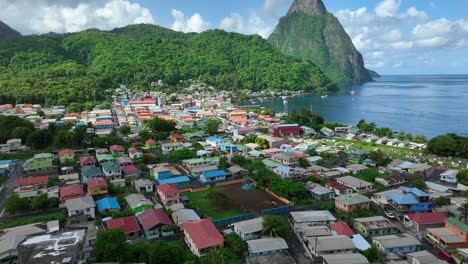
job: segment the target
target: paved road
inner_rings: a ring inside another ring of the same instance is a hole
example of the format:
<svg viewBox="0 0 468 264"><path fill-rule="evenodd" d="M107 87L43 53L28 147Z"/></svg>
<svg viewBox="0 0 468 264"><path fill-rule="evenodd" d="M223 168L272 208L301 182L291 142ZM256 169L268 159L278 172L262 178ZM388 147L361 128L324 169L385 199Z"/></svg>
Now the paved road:
<svg viewBox="0 0 468 264"><path fill-rule="evenodd" d="M23 172L23 168L21 164L16 163L10 172L8 181L4 184L4 189L1 191L0 196L0 211L1 209L0 217L3 213L3 205L5 201L10 194L14 189L16 185L16 179L20 177L21 176Z"/></svg>

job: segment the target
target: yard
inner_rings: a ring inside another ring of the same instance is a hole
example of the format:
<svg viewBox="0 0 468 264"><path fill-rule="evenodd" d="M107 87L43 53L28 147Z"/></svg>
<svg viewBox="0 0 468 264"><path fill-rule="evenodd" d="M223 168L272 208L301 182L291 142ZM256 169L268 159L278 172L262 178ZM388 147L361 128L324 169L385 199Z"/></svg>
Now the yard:
<svg viewBox="0 0 468 264"><path fill-rule="evenodd" d="M191 193L189 192L183 193L189 197L194 207L201 213L206 215L214 220L235 216L248 213L256 213L257 215L261 215L263 210L285 206L286 204L261 189L253 190L244 190L241 188L242 184L236 184L220 187L211 187L208 191Z"/></svg>

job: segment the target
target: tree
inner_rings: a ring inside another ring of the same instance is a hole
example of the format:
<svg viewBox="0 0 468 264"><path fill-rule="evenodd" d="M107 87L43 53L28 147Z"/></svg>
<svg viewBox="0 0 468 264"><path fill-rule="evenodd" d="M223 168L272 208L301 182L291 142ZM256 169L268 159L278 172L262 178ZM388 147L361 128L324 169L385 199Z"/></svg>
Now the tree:
<svg viewBox="0 0 468 264"><path fill-rule="evenodd" d="M310 164L308 160L304 158L300 158L298 159L299 165L300 167L305 168L310 167Z"/></svg>
<svg viewBox="0 0 468 264"><path fill-rule="evenodd" d="M30 205L32 210L47 209L49 205L49 199L47 194L42 194L33 198Z"/></svg>
<svg viewBox="0 0 468 264"><path fill-rule="evenodd" d="M42 149L47 147L51 145L52 141L52 137L48 130L37 130L33 132L27 137L26 144L27 145L34 149Z"/></svg>
<svg viewBox="0 0 468 264"><path fill-rule="evenodd" d="M468 169L462 169L461 171L460 169L457 175L458 180L461 184L468 185Z"/></svg>
<svg viewBox="0 0 468 264"><path fill-rule="evenodd" d="M21 139L23 143L27 141L26 140L29 134L31 134L34 130L34 128L28 127L16 127L11 133L11 138L17 138Z"/></svg>
<svg viewBox="0 0 468 264"><path fill-rule="evenodd" d="M67 110L68 113L81 113L83 111L84 107L84 105L80 103L74 102L73 102L69 104ZM110 104L109 107L108 109L110 109Z"/></svg>
<svg viewBox="0 0 468 264"><path fill-rule="evenodd" d="M38 111L37 109L37 115L43 118L46 116L43 110L39 109Z"/></svg>
<svg viewBox="0 0 468 264"><path fill-rule="evenodd" d="M247 249L247 243L244 241L243 241L241 237L235 233L231 233L225 237L225 241L224 243L226 247L233 251L236 255L241 256Z"/></svg>
<svg viewBox="0 0 468 264"><path fill-rule="evenodd" d="M453 134L445 134L447 135L438 136L431 139L427 144L427 150L431 153L443 156L453 156L468 157L468 137L464 137Z"/></svg>
<svg viewBox="0 0 468 264"><path fill-rule="evenodd" d="M263 220L262 225L263 226L262 233L265 235L269 235L274 237L281 236L285 236L287 233L289 228L288 224L281 216L275 215L265 215L267 216L263 216Z"/></svg>
<svg viewBox="0 0 468 264"><path fill-rule="evenodd" d="M360 250L357 250L364 256L365 256L370 263L379 263L383 261L385 256L385 253L384 253L374 246L372 246L372 247L364 251Z"/></svg>
<svg viewBox="0 0 468 264"><path fill-rule="evenodd" d="M169 120L165 120L158 117L156 117L151 120L147 122L146 123L153 133L164 132L162 133L167 133L171 132L175 130L176 123L173 121Z"/></svg>
<svg viewBox="0 0 468 264"><path fill-rule="evenodd" d="M255 143L256 144L262 148L265 149L269 147L268 141L264 138L256 138Z"/></svg>
<svg viewBox="0 0 468 264"><path fill-rule="evenodd" d="M214 120L209 120L205 126L204 129L205 132L211 135L218 133L219 127L221 123L221 121L217 119L212 119Z"/></svg>
<svg viewBox="0 0 468 264"><path fill-rule="evenodd" d="M229 162L226 156L222 156L221 158L220 156L219 163L219 168L224 170L228 168L229 164Z"/></svg>
<svg viewBox="0 0 468 264"><path fill-rule="evenodd" d="M192 149L193 147L195 151L204 150L204 148L198 141L194 141L193 143L192 141Z"/></svg>
<svg viewBox="0 0 468 264"><path fill-rule="evenodd" d="M314 128L320 128L321 125L323 125L324 121L323 117L305 108L302 108L302 109L298 111L294 111L291 113L282 117L283 120L289 123L296 123L300 125L301 126L306 126Z"/></svg>
<svg viewBox="0 0 468 264"><path fill-rule="evenodd" d="M417 136L416 134L412 140L413 142L420 143L427 143L427 140L425 136L420 134L417 134Z"/></svg>
<svg viewBox="0 0 468 264"><path fill-rule="evenodd" d="M415 180L411 182L413 184L411 185L421 190L423 190L427 188L427 187L424 181L420 179L416 179L418 180Z"/></svg>
<svg viewBox="0 0 468 264"><path fill-rule="evenodd" d="M202 261L203 264L235 264L240 263L240 260L238 256L231 250L226 247L222 246L220 247L215 249L210 252Z"/></svg>
<svg viewBox="0 0 468 264"><path fill-rule="evenodd" d="M22 210L28 209L29 206L28 201L19 197L20 196L16 193L12 193L5 201L4 206L5 211L9 213L13 213L17 211L24 211Z"/></svg>
<svg viewBox="0 0 468 264"><path fill-rule="evenodd" d="M125 126L121 126L119 129L119 132L123 135L125 136L130 134L131 132L131 127L127 125L123 125Z"/></svg>
<svg viewBox="0 0 468 264"><path fill-rule="evenodd" d="M173 162L178 162L182 160L187 159L195 158L196 156L196 154L190 150L188 149L184 149L180 150L177 150L173 151L167 155L168 159Z"/></svg>
<svg viewBox="0 0 468 264"><path fill-rule="evenodd" d="M129 246L126 242L127 238L125 234L122 229L109 229L109 230L98 232L97 239L94 249L96 256L96 260L99 262L125 262L127 253L128 255Z"/></svg>
<svg viewBox="0 0 468 264"><path fill-rule="evenodd" d="M102 109L111 109L111 104L109 102L105 102L101 104L100 107Z"/></svg>
<svg viewBox="0 0 468 264"><path fill-rule="evenodd" d="M248 161L244 156L240 155L234 155L231 159L231 163L238 165L242 167L246 164L248 163Z"/></svg>
<svg viewBox="0 0 468 264"><path fill-rule="evenodd" d="M375 162L377 166L385 166L389 164L392 160L388 157L379 149L379 150L369 152L368 154L368 158Z"/></svg>

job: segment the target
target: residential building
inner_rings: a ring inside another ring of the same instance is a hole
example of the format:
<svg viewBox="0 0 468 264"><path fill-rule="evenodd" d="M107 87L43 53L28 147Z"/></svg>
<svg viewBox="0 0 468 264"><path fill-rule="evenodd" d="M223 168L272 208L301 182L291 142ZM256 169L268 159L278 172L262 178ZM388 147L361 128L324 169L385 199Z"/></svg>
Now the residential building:
<svg viewBox="0 0 468 264"><path fill-rule="evenodd" d="M410 234L406 233L400 233L402 234L397 234L382 236L373 237L372 240L373 243L377 248L385 253L410 253L422 250L423 247L420 241L414 236Z"/></svg>
<svg viewBox="0 0 468 264"><path fill-rule="evenodd" d="M153 208L154 204L142 194L138 193L139 194L131 194L125 197L125 199L128 205L135 213L142 212L148 209Z"/></svg>
<svg viewBox="0 0 468 264"><path fill-rule="evenodd" d="M171 226L173 223L169 217L163 209L157 209L151 208L137 215L137 219L142 226L144 235L146 239L153 239L161 237L163 235L163 231L161 229L162 226L167 225ZM172 231L167 233L174 233Z"/></svg>
<svg viewBox="0 0 468 264"><path fill-rule="evenodd" d="M130 164L132 165L129 165L121 167L122 172L124 177L126 181L132 180L136 178L141 177L143 176L143 172L141 171L139 167L134 164Z"/></svg>
<svg viewBox="0 0 468 264"><path fill-rule="evenodd" d="M128 151L128 153L129 157L133 160L138 159L142 157L143 157L143 152L139 150L134 148L130 148Z"/></svg>
<svg viewBox="0 0 468 264"><path fill-rule="evenodd" d="M136 189L138 193L153 192L154 192L154 183L150 180L145 178L141 178L141 179L134 180L133 183L134 188Z"/></svg>
<svg viewBox="0 0 468 264"><path fill-rule="evenodd" d="M169 140L170 138L170 141L175 143L176 142L185 142L187 141L185 137L179 134L171 134Z"/></svg>
<svg viewBox="0 0 468 264"><path fill-rule="evenodd" d="M135 216L129 216L125 217L119 218L109 220L106 222L108 229L115 229L119 228L123 230L125 234L129 237L137 237L141 235L141 231L140 226L139 226Z"/></svg>
<svg viewBox="0 0 468 264"><path fill-rule="evenodd" d="M298 228L303 225L326 225L334 223L337 219L327 210L320 210L318 211L304 211L290 212L290 216L292 224L293 224L294 228Z"/></svg>
<svg viewBox="0 0 468 264"><path fill-rule="evenodd" d="M369 262L366 257L361 254L357 253L349 253L347 254L340 254L322 255L323 260L323 264L365 264L369 263Z"/></svg>
<svg viewBox="0 0 468 264"><path fill-rule="evenodd" d="M190 159L184 160L182 161L182 165L187 169L191 171L194 169L202 167L212 166L212 163L210 159L202 158L198 158L196 159Z"/></svg>
<svg viewBox="0 0 468 264"><path fill-rule="evenodd" d="M468 248L468 225L457 219L453 217L449 217L451 218L446 219L444 228L426 228L426 234L428 238L439 245L444 248L449 248L453 249L458 248Z"/></svg>
<svg viewBox="0 0 468 264"><path fill-rule="evenodd" d="M403 188L405 187L401 187L396 189L392 189L385 191L379 192L372 194L371 199L374 203L383 208L388 207L389 207L388 196L388 195L393 194L403 194Z"/></svg>
<svg viewBox="0 0 468 264"><path fill-rule="evenodd" d="M116 211L120 210L120 206L118 203L117 199L113 197L106 197L96 201L96 204L99 212L106 212L115 210Z"/></svg>
<svg viewBox="0 0 468 264"><path fill-rule="evenodd" d="M270 158L273 160L287 166L291 166L298 165L298 160L299 160L295 155L287 154L276 154L278 155L274 155Z"/></svg>
<svg viewBox="0 0 468 264"><path fill-rule="evenodd" d="M311 189L310 192L313 198L320 200L327 200L334 199L335 197L335 192L332 190L328 188L324 187L320 185L317 185Z"/></svg>
<svg viewBox="0 0 468 264"><path fill-rule="evenodd" d="M342 195L351 194L353 191L353 189L343 184L339 183L335 181L329 181L325 184L326 186L326 187L334 191L336 195Z"/></svg>
<svg viewBox="0 0 468 264"><path fill-rule="evenodd" d="M317 256L333 254L338 254L353 253L355 248L355 247L352 241L348 236L339 235L337 236L331 236L311 237L307 239L307 247L310 252L313 256Z"/></svg>
<svg viewBox="0 0 468 264"><path fill-rule="evenodd" d="M183 144L179 142L174 142L176 143L166 143L161 145L161 146L163 153L163 154L167 155L172 152L176 150L181 150L185 148Z"/></svg>
<svg viewBox="0 0 468 264"><path fill-rule="evenodd" d="M90 156L81 156L79 159L80 167L89 166L96 166L97 161L96 160L94 157Z"/></svg>
<svg viewBox="0 0 468 264"><path fill-rule="evenodd" d="M370 199L363 195L359 193L351 193L353 194L348 194L339 196L335 198L335 207L340 210L347 212L353 212L355 209L360 208L363 210L368 210L370 205Z"/></svg>
<svg viewBox="0 0 468 264"><path fill-rule="evenodd" d="M178 187L176 188L186 188L190 186L191 182L190 178L186 176L179 176L177 177L173 177L163 180L158 180L158 182L160 185L165 184L174 184Z"/></svg>
<svg viewBox="0 0 468 264"><path fill-rule="evenodd" d="M183 227L183 224L187 222L201 220L201 219L193 209L187 209L183 208L175 211L172 213L172 218L177 226L182 227Z"/></svg>
<svg viewBox="0 0 468 264"><path fill-rule="evenodd" d="M334 235L344 235L350 237L351 237L355 234L354 233L352 230L346 223L340 221L330 225L330 229L331 228Z"/></svg>
<svg viewBox="0 0 468 264"><path fill-rule="evenodd" d="M285 136L295 136L300 134L300 126L297 124L273 124L270 128L269 130L270 134L274 137Z"/></svg>
<svg viewBox="0 0 468 264"><path fill-rule="evenodd" d="M419 251L411 253L406 254L406 258L409 263L412 264L447 264L449 263L445 261L440 259L428 251L426 250L421 250L423 251Z"/></svg>
<svg viewBox="0 0 468 264"><path fill-rule="evenodd" d="M263 229L263 218L260 217L252 219L243 221L232 224L231 226L234 232L236 233L245 241L259 238Z"/></svg>
<svg viewBox="0 0 468 264"><path fill-rule="evenodd" d="M58 152L60 163L63 164L67 161L75 160L74 159L75 155L75 151L72 149L63 149L65 150L61 150Z"/></svg>
<svg viewBox="0 0 468 264"><path fill-rule="evenodd" d="M373 189L373 184L369 182L360 179L352 176L345 176L336 179L337 182L345 185L351 188L355 191L357 192L364 193L368 192Z"/></svg>
<svg viewBox="0 0 468 264"><path fill-rule="evenodd" d="M24 170L27 174L29 172L33 172L46 171L51 169L54 167L53 162L53 158L54 158L53 154L49 153L41 153L39 154L35 154L33 158L27 160L23 165Z"/></svg>
<svg viewBox="0 0 468 264"><path fill-rule="evenodd" d="M355 217L354 228L365 237L370 237L375 236L395 234L399 233L400 231L391 221L386 218L382 216L376 216L372 217L356 218Z"/></svg>
<svg viewBox="0 0 468 264"><path fill-rule="evenodd" d="M103 175L108 178L112 180L121 179L122 175L122 171L117 161L112 159L101 163Z"/></svg>
<svg viewBox="0 0 468 264"><path fill-rule="evenodd" d="M121 157L125 155L125 148L123 146L119 145L112 145L108 147L110 148L109 149L114 157Z"/></svg>
<svg viewBox="0 0 468 264"><path fill-rule="evenodd" d="M201 174L199 178L199 180L202 184L206 185L220 182L225 181L227 176L225 171L223 170L219 170L215 171L207 172Z"/></svg>
<svg viewBox="0 0 468 264"><path fill-rule="evenodd" d="M83 186L80 184L73 184L75 185L71 185L60 187L59 189L60 199L60 203L64 203L66 200L83 197L84 195Z"/></svg>
<svg viewBox="0 0 468 264"><path fill-rule="evenodd" d="M288 249L288 245L284 239L279 237L274 237L276 238L265 238L250 240L247 241L248 248L248 252L249 256L255 256L262 255L273 254L285 251Z"/></svg>
<svg viewBox="0 0 468 264"><path fill-rule="evenodd" d="M96 218L95 212L95 208L96 206L92 197L90 196L86 196L78 198L70 199L69 199L65 201L65 205L67 209L69 217L76 216L86 215L87 216L94 219Z"/></svg>
<svg viewBox="0 0 468 264"><path fill-rule="evenodd" d="M389 194L387 197L389 205L395 210L401 214L405 214L415 212L422 212L431 211L432 204L429 200L429 195L422 191L417 188L411 188L405 187L407 188L403 188L403 194Z"/></svg>
<svg viewBox="0 0 468 264"><path fill-rule="evenodd" d="M94 196L104 195L108 193L108 186L107 181L103 178L99 177L95 177L88 180L87 184L88 194Z"/></svg>
<svg viewBox="0 0 468 264"><path fill-rule="evenodd" d="M447 218L443 212L416 212L418 213L409 214L405 215L403 220L405 225L408 226L417 231L424 231L428 228L434 228L443 227Z"/></svg>
<svg viewBox="0 0 468 264"><path fill-rule="evenodd" d="M82 180L85 185L89 180L90 179L97 177L102 177L103 175L101 169L97 167L93 166L85 166L81 168L81 170Z"/></svg>
<svg viewBox="0 0 468 264"><path fill-rule="evenodd" d="M40 189L46 187L49 180L49 177L47 176L37 176L33 177L26 177L18 178L16 181L16 186L20 188L27 188Z"/></svg>
<svg viewBox="0 0 468 264"><path fill-rule="evenodd" d="M183 225L184 239L191 252L199 257L204 256L210 252L214 248L221 246L224 242L224 238L211 221L207 219L203 219L201 220L186 222Z"/></svg>
<svg viewBox="0 0 468 264"><path fill-rule="evenodd" d="M175 203L180 203L180 192L175 184L170 183L168 184L157 185L157 192L159 200L165 205L171 205Z"/></svg>
<svg viewBox="0 0 468 264"><path fill-rule="evenodd" d="M459 170L449 169L444 172L440 174L440 180L446 182L456 184L458 181L457 175Z"/></svg>

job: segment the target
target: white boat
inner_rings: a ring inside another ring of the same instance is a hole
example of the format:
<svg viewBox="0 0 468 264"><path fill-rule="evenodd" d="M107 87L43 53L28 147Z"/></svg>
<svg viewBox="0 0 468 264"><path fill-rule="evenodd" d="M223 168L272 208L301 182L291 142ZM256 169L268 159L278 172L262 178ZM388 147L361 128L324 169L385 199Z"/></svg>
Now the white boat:
<svg viewBox="0 0 468 264"><path fill-rule="evenodd" d="M323 95L321 97L322 99L327 98L327 94Z"/></svg>
<svg viewBox="0 0 468 264"><path fill-rule="evenodd" d="M287 105L285 104L288 104L288 102L289 101L285 100L284 99L283 104Z"/></svg>
<svg viewBox="0 0 468 264"><path fill-rule="evenodd" d="M350 95L354 95L355 93L355 91L353 89L350 93L352 94Z"/></svg>

